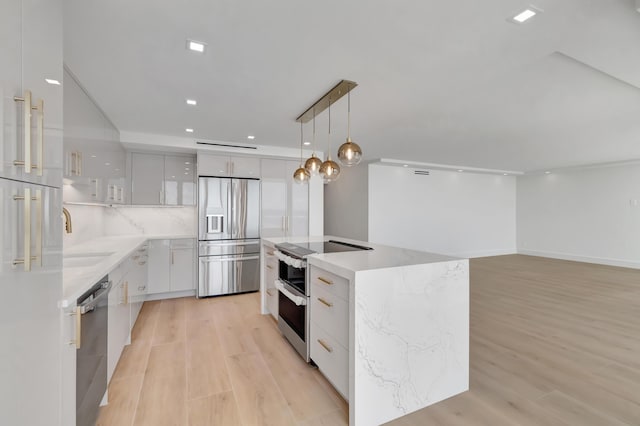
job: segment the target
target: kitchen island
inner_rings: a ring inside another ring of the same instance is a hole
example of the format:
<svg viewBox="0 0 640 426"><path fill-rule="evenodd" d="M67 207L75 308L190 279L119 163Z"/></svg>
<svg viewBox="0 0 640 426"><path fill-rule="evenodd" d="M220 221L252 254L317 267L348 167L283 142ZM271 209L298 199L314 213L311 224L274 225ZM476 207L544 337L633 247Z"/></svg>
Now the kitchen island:
<svg viewBox="0 0 640 426"><path fill-rule="evenodd" d="M469 376L469 275L468 260L335 237L323 237L262 239L262 264L275 250L275 244L317 242L331 239L370 247L374 250L313 254L307 257L307 278L312 291L308 304L310 320L310 356L325 376L349 402L349 425L372 425L384 423L468 390ZM273 292L268 293L272 276L264 266L261 285L263 313L272 313L267 299Z"/></svg>

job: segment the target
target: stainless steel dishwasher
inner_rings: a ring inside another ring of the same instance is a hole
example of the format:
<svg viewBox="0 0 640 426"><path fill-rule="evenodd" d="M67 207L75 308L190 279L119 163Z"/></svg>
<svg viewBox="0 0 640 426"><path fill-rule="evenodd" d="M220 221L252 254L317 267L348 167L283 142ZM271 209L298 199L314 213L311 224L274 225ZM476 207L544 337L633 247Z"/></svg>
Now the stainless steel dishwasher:
<svg viewBox="0 0 640 426"><path fill-rule="evenodd" d="M108 316L108 295L111 285L107 275L77 299L77 312L80 316L80 341L75 343L77 347L76 360L76 426L95 426L98 415L101 401L107 389L107 338Z"/></svg>

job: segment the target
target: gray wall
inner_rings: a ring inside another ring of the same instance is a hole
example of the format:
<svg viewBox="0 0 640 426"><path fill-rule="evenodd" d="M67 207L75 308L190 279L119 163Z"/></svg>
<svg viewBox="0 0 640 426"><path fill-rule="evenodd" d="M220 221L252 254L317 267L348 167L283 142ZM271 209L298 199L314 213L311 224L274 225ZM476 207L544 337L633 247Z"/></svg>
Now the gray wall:
<svg viewBox="0 0 640 426"><path fill-rule="evenodd" d="M340 178L335 182L325 185L324 190L324 235L331 235L364 241L368 241L368 164L361 164L350 168L342 167Z"/></svg>

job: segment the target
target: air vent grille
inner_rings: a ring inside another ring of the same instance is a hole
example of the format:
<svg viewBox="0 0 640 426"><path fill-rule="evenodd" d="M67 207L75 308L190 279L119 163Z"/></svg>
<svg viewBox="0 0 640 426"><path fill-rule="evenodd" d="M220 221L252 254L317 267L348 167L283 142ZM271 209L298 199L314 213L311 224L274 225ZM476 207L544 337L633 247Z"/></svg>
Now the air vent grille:
<svg viewBox="0 0 640 426"><path fill-rule="evenodd" d="M255 150L258 148L255 146L250 146L238 145L228 144L218 143L206 142L196 141L197 144L202 145L216 146L223 147L230 147L234 148L251 149Z"/></svg>
<svg viewBox="0 0 640 426"><path fill-rule="evenodd" d="M427 176L431 173L429 171L425 170L415 170L414 173L416 175L423 175Z"/></svg>

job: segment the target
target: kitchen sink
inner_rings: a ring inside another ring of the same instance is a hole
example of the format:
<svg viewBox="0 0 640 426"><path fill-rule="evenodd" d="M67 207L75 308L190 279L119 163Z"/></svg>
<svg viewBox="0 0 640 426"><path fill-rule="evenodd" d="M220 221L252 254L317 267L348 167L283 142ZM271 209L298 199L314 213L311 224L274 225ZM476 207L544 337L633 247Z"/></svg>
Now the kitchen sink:
<svg viewBox="0 0 640 426"><path fill-rule="evenodd" d="M67 254L63 255L63 268L76 268L92 266L100 262L111 255L115 252L97 252L95 253L81 253Z"/></svg>

